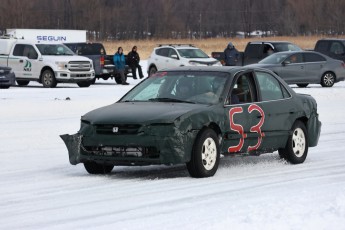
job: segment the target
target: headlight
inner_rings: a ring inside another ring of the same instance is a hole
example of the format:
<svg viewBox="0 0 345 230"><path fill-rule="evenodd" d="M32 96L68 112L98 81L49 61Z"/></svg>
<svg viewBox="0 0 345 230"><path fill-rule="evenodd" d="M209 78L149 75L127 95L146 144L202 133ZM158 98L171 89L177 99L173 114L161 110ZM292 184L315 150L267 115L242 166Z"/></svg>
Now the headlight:
<svg viewBox="0 0 345 230"><path fill-rule="evenodd" d="M58 69L60 70L64 70L67 69L68 65L68 63L66 62L55 62L55 64L56 64Z"/></svg>

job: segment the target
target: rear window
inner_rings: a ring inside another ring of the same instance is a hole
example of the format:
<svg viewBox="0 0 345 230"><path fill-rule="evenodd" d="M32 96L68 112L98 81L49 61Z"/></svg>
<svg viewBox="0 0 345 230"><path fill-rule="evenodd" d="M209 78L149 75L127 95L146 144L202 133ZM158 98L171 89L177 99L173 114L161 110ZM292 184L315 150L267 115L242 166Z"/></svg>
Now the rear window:
<svg viewBox="0 0 345 230"><path fill-rule="evenodd" d="M103 45L99 43L83 43L81 44L64 44L67 46L74 52L79 55L106 55L106 53Z"/></svg>
<svg viewBox="0 0 345 230"><path fill-rule="evenodd" d="M275 50L276 52L289 51L298 51L302 50L301 48L294 44L290 43L276 43L275 45L274 43Z"/></svg>
<svg viewBox="0 0 345 230"><path fill-rule="evenodd" d="M316 45L315 50L319 52L327 52L328 44L328 42L326 41L318 41Z"/></svg>

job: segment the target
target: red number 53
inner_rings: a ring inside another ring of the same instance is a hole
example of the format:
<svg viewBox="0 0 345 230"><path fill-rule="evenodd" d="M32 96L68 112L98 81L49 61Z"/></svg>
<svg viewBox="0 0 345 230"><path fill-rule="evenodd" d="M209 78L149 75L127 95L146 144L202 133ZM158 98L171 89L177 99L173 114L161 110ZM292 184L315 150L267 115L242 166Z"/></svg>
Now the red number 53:
<svg viewBox="0 0 345 230"><path fill-rule="evenodd" d="M234 118L235 114L239 113L243 113L243 108L241 107L235 107L229 110L230 129L239 133L241 136L239 143L235 146L231 146L228 148L228 152L238 152L242 150L244 143L245 138L247 138L247 134L244 133L243 125L239 124L235 124L234 122ZM259 148L262 142L262 138L264 137L264 133L260 130L263 124L265 119L265 115L263 110L259 106L255 104L251 104L248 108L248 112L251 113L255 110L259 112L260 114L260 119L258 123L250 128L250 132L256 133L260 134L258 136L258 142L253 146L248 146L247 151L250 151L255 150Z"/></svg>

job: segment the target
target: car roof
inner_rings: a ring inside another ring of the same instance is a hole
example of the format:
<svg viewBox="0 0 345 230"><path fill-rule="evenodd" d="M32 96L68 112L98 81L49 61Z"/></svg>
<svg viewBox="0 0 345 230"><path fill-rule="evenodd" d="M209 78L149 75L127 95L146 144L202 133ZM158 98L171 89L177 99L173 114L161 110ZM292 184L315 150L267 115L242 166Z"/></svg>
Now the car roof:
<svg viewBox="0 0 345 230"><path fill-rule="evenodd" d="M261 43L259 44L263 43L268 43L275 44L282 43L293 44L293 43L286 41L252 41L248 43L252 44Z"/></svg>
<svg viewBox="0 0 345 230"><path fill-rule="evenodd" d="M196 71L215 72L225 72L233 74L238 72L248 70L253 68L238 66L182 66L180 67L170 68L161 70L158 72L171 71ZM257 68L256 68L254 69L259 69Z"/></svg>
<svg viewBox="0 0 345 230"><path fill-rule="evenodd" d="M158 47L155 48L171 47L176 48L178 49L179 48L189 48L196 49L198 48L191 44L159 44Z"/></svg>
<svg viewBox="0 0 345 230"><path fill-rule="evenodd" d="M340 41L344 42L345 40L345 39L337 38L323 38L318 41Z"/></svg>

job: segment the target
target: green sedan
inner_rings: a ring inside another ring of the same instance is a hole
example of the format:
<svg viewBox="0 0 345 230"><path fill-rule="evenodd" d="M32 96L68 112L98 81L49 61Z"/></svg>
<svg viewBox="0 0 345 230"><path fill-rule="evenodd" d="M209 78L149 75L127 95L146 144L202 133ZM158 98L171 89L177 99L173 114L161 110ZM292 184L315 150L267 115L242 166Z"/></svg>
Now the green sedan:
<svg viewBox="0 0 345 230"><path fill-rule="evenodd" d="M280 156L293 164L303 163L307 156L308 148L316 146L320 137L321 123L318 118L317 104L314 98L309 95L297 94L282 80L272 72L264 69L243 67L203 67L181 67L158 72L140 83L115 103L92 111L81 117L81 128L75 135L61 135L68 149L70 164L75 165L82 162L88 173L95 174L110 173L115 165L140 165L163 164L168 165L186 163L188 171L192 177L207 177L212 176L216 173L219 163L221 154L225 156L242 155L256 155L278 151Z"/></svg>

